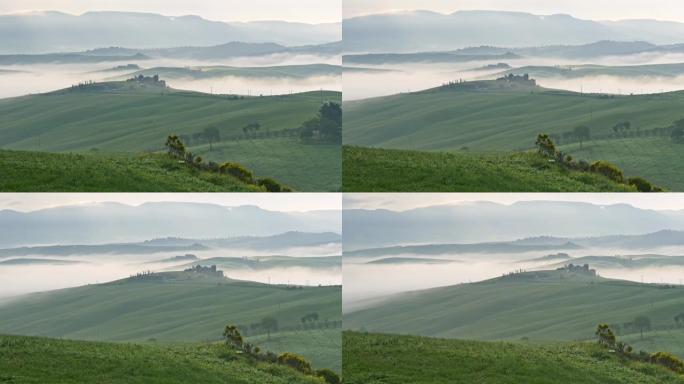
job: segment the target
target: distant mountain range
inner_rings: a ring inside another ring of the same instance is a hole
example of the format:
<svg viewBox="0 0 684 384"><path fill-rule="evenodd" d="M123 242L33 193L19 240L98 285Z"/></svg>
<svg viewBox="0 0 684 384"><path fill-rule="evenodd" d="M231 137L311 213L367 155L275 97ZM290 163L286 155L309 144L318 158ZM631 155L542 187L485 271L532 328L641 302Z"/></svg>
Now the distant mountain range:
<svg viewBox="0 0 684 384"><path fill-rule="evenodd" d="M209 46L197 46L145 49L117 47L96 48L85 51L75 52L28 54L0 54L0 65L24 65L48 63L59 64L76 64L110 62L116 62L141 63L147 60L156 59L177 59L206 61L235 58L273 55L278 54L301 55L313 55L327 57L335 56L341 53L341 42L335 42L316 45L310 45L289 47L273 43L256 43L230 42L224 44Z"/></svg>
<svg viewBox="0 0 684 384"><path fill-rule="evenodd" d="M207 20L197 16L172 17L149 13L123 12L88 12L81 15L72 15L53 11L18 14L0 15L0 53L37 53L78 51L111 46L123 46L135 48L157 48L187 46L207 46L223 44L230 41L238 41L252 43L270 42L289 46L327 43L341 40L341 23L310 24L279 21L234 22L219 22Z"/></svg>
<svg viewBox="0 0 684 384"><path fill-rule="evenodd" d="M481 202L456 205L440 205L402 211L355 209L343 210L344 253L360 249L413 244L438 244L504 242L536 236L552 236L560 239L542 238L521 240L517 245L534 245L563 244L569 241L582 246L598 246L599 242L588 238L618 235L638 235L665 230L684 231L684 211L660 211L641 209L626 204L602 205L574 202L542 201L528 201L505 205L488 202ZM646 247L659 245L666 239L670 241L681 241L683 233L664 231L654 236L650 243L646 243L646 239L639 239L639 243ZM631 238L615 237L616 243L628 244ZM604 239L606 246L611 246L609 239Z"/></svg>
<svg viewBox="0 0 684 384"><path fill-rule="evenodd" d="M343 20L344 48L345 52L412 52L432 50L450 50L473 46L488 45L510 47L522 47L556 45L574 45L591 43L602 40L627 41L646 41L653 44L675 44L684 42L684 23L648 20L600 21L584 20L563 14L545 16L519 12L489 11L460 11L450 14L444 14L427 11L415 11L411 12L376 14L351 18Z"/></svg>
<svg viewBox="0 0 684 384"><path fill-rule="evenodd" d="M255 206L228 207L214 204L170 202L156 202L133 206L116 203L105 203L89 206L65 206L28 212L5 210L0 211L0 247L6 248L20 246L62 244L95 244L142 241L154 238L177 237L201 239L246 236L271 236L293 231L321 233L326 232L340 233L340 212L335 210L296 212L281 212L265 210ZM295 234L281 238L278 242L301 241L302 237ZM330 239L330 235L319 235L319 239ZM259 240L252 239L253 244Z"/></svg>

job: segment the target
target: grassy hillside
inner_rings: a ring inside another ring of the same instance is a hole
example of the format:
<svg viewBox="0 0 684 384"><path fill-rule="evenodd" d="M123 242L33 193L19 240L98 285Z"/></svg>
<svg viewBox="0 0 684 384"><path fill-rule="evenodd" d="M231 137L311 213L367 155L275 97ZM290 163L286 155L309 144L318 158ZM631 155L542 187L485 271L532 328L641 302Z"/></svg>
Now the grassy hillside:
<svg viewBox="0 0 684 384"><path fill-rule="evenodd" d="M588 192L631 191L630 187L615 183L605 177L594 174L567 170L533 153L482 153L460 152L430 152L378 149L344 146L343 151L343 163L342 176L344 192L420 191L439 192L572 192L577 191Z"/></svg>
<svg viewBox="0 0 684 384"><path fill-rule="evenodd" d="M339 320L341 311L341 287L306 287L299 289L210 277L198 273L168 272L140 278L131 278L104 284L92 285L24 296L3 305L0 326L0 333L69 338L73 339L113 341L147 341L153 339L162 342L191 342L220 339L223 328L228 323L248 326L270 316L276 318L281 329L299 327L301 317L312 312L318 313L321 319ZM294 337L289 345L295 347L299 344L301 337Z"/></svg>
<svg viewBox="0 0 684 384"><path fill-rule="evenodd" d="M477 81L412 93L376 98L345 103L344 144L386 148L431 151L460 151L476 158L470 161L462 156L459 163L466 164L463 177L476 177L467 167L478 166L477 171L493 151L521 151L531 149L538 133L545 133L561 136L580 125L589 126L593 138L604 138L614 135L613 126L620 121L630 121L633 133L667 127L684 116L679 107L684 101L684 91L656 95L612 96L574 93L520 85L515 86L499 81ZM619 165L628 176L639 176L670 190L684 189L684 180L672 165L684 160L683 146L663 137L596 140L585 142L581 150L578 144L563 145L560 149L583 161L606 160ZM517 191L517 189L502 189L496 185L482 185L470 182L474 189L458 189L440 186L451 183L448 170L426 171L425 181L435 184L430 188L417 186L410 189L396 185L384 187L373 184L356 189L359 180L368 176L361 174L367 167L355 165L363 159L352 158L345 170L346 184L355 191L391 190L444 191ZM535 189L535 185L544 182L537 180L523 191L559 191L553 188ZM501 162L512 166L516 162L505 158ZM435 168L444 162L444 158L436 158ZM574 191L571 181L565 190ZM396 168L390 163L382 165L391 169ZM430 160L414 159L419 164ZM596 191L594 187L579 190ZM387 177L395 181L401 177Z"/></svg>
<svg viewBox="0 0 684 384"><path fill-rule="evenodd" d="M280 96L246 97L215 95L181 91L133 82L109 82L67 89L45 94L0 100L0 115L4 116L0 124L0 148L7 149L58 152L72 151L83 152L95 148L103 152L117 152L136 153L161 150L167 136L173 134L190 136L202 132L206 128L217 128L223 141L215 145L216 154L205 148L189 148L197 153L219 162L231 161L251 165L259 176L273 178L297 190L312 191L330 191L339 189L340 160L339 146L321 145L305 145L296 140L283 138L285 130L296 130L307 120L315 116L323 102L341 100L341 92L321 91ZM243 127L256 121L260 124L261 137L278 135L278 139L235 140L244 137Z"/></svg>
<svg viewBox="0 0 684 384"><path fill-rule="evenodd" d="M575 343L540 345L531 345L518 343L488 342L434 339L414 336L404 336L343 332L343 367L345 374L345 382L349 384L401 384L405 383L428 384L467 383L490 384L512 384L516 383L541 384L569 383L582 384L649 384L682 383L682 377L662 367L622 359L593 343Z"/></svg>
<svg viewBox="0 0 684 384"><path fill-rule="evenodd" d="M544 341L561 340L579 340L592 338L596 325L603 322L620 324L633 321L637 316L645 315L650 318L654 328L662 329L674 326L673 317L679 313L684 305L683 287L664 288L660 286L608 279L561 271L540 271L525 273L474 283L432 289L396 295L372 308L345 314L344 325L347 329L365 329L375 332L406 333L429 336L486 340L517 340L521 338Z"/></svg>
<svg viewBox="0 0 684 384"><path fill-rule="evenodd" d="M684 117L681 106L684 101L684 92L676 92L659 95L646 95L605 97L594 94L584 94L540 88L523 87L500 89L496 81L467 83L452 87L349 102L345 102L344 144L388 148L426 150L455 150L466 146L473 150L493 151L531 149L538 133L561 134L579 125L591 126L593 136L612 133L612 128L618 121L630 121L633 127L646 129L669 126L672 122Z"/></svg>
<svg viewBox="0 0 684 384"><path fill-rule="evenodd" d="M261 191L261 187L250 185L230 176L198 171L180 164L165 155L152 154L139 156L124 154L103 154L87 153L81 154L14 151L0 150L0 188L3 192L192 192L248 192Z"/></svg>
<svg viewBox="0 0 684 384"><path fill-rule="evenodd" d="M340 145L330 144L306 144L295 138L266 138L235 141L229 141L214 145L211 151L208 145L193 146L188 149L206 159L219 162L228 159L239 159L240 163L252 170L258 175L268 176L298 191L319 191L332 192L341 190L341 150Z"/></svg>
<svg viewBox="0 0 684 384"><path fill-rule="evenodd" d="M156 383L160 384L191 383L239 383L243 384L280 383L284 384L299 383L323 383L322 380L300 374L289 368L272 364L251 362L242 355L236 354L220 344L174 345L126 344L61 340L34 337L0 336L0 382L23 384L45 383L68 384L94 382L117 384Z"/></svg>
<svg viewBox="0 0 684 384"><path fill-rule="evenodd" d="M570 144L561 146L560 150L567 152L578 158L589 161L598 160L606 160L617 165L628 175L641 175L657 185L663 186L673 191L684 191L684 179L676 164L684 163L684 145L675 143L666 138L650 138L633 138L602 140L594 140L584 143L581 150L579 144Z"/></svg>

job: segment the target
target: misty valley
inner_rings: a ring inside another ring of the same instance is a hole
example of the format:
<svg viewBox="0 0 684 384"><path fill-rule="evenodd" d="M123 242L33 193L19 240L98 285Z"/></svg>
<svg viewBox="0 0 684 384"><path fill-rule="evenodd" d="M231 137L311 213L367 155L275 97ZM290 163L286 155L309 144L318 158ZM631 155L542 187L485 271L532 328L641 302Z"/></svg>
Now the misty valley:
<svg viewBox="0 0 684 384"><path fill-rule="evenodd" d="M403 355L415 356L451 377L467 378L476 373L479 359L490 359L492 353L512 353L485 369L495 378L498 369L514 369L513 355L534 356L529 364L544 366L544 353L557 355L561 365L571 361L582 366L582 376L592 370L582 365L602 354L615 354L627 364L610 369L629 371L659 352L684 358L680 342L684 336L684 300L682 295L684 270L684 235L681 211L649 210L619 204L606 206L584 202L529 201L504 206L490 201L456 203L407 209L345 209L344 222L345 233L343 310L345 334L344 367L360 379L372 371L395 372L391 382L400 382L418 374L432 375L409 362L414 371L388 369L391 362L404 361ZM458 355L462 365L458 372L451 372L440 363L439 350ZM520 369L520 377L531 378L541 374L533 365ZM597 335L608 348L595 350ZM363 202L373 202L375 195L367 194ZM605 343L600 337L606 332L612 339ZM470 232L460 225L475 226ZM618 217L628 222L619 225Z"/></svg>
<svg viewBox="0 0 684 384"><path fill-rule="evenodd" d="M48 361L70 366L69 353L93 360L83 375L94 375L88 370L107 370L118 381L139 370L143 376L166 378L174 368L184 375L191 373L201 382L215 379L287 382L322 382L320 377L340 375L341 369L341 237L334 207L329 211L288 212L262 209L255 206L227 206L189 202L149 202L138 206L112 203L61 206L30 211L0 210L0 226L5 229L36 220L33 232L22 237L0 238L0 352L19 351L27 359L42 359L34 354L33 345L48 344L57 348L49 354L65 355ZM101 366L113 363L102 356L117 356L131 346L139 351L116 367L128 367L128 373ZM24 372L10 369L13 360L2 361L0 369L5 378ZM148 370L137 364L158 355L158 364ZM188 228L196 217L202 216L204 224ZM188 366L201 361L204 367L188 371ZM50 377L62 377L61 367L52 372ZM304 366L297 369L288 368L295 361ZM42 341L38 337L49 337L51 341Z"/></svg>
<svg viewBox="0 0 684 384"><path fill-rule="evenodd" d="M650 21L663 27L661 36L644 27L638 35L628 21L617 23L581 19L568 15L541 16L522 12L462 11L449 14L414 12L361 16L344 20L345 42L344 67L372 68L379 72L344 72L345 119L343 185L348 192L434 191L451 192L553 192L680 191L683 186L681 176L669 166L681 160L681 139L684 123L681 111L684 73L684 48L677 34L681 25ZM549 152L535 145L540 135L547 135L555 147ZM436 26L458 34L454 41L445 41ZM361 40L362 31L374 30L379 37L370 41ZM415 38L390 39L391 34ZM589 24L598 32L585 34ZM496 27L482 28L497 19ZM557 32L568 27L566 35Z"/></svg>
<svg viewBox="0 0 684 384"><path fill-rule="evenodd" d="M158 191L242 192L261 191L335 191L340 189L341 97L341 36L335 25L277 22L230 23L209 21L200 17L177 18L139 12L89 12L76 16L55 12L1 15L4 29L9 27L14 41L25 39L27 44L6 44L0 51L0 111L5 117L0 125L0 170L8 176L0 180L0 187L6 191L109 191L113 192ZM176 136L184 146L177 159L167 157L166 139ZM121 31L116 25L128 25L128 31ZM133 31L140 33L139 38L131 39ZM69 32L60 29L69 23Z"/></svg>

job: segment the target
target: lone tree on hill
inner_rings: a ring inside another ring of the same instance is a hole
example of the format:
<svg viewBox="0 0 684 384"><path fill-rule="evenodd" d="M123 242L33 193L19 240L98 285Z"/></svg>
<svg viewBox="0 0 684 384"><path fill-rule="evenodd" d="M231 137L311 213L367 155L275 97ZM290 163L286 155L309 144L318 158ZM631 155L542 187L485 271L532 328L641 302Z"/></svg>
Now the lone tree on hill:
<svg viewBox="0 0 684 384"><path fill-rule="evenodd" d="M278 320L272 317L266 317L261 320L261 325L267 332L267 338L270 339L270 335L271 331L277 331L278 329Z"/></svg>
<svg viewBox="0 0 684 384"><path fill-rule="evenodd" d="M595 333L598 338L598 343L603 346L611 348L616 344L616 338L614 333L608 324L599 324Z"/></svg>
<svg viewBox="0 0 684 384"><path fill-rule="evenodd" d="M165 145L169 154L175 157L180 158L184 157L185 153L185 146L178 136L174 135L167 136L167 139Z"/></svg>
<svg viewBox="0 0 684 384"><path fill-rule="evenodd" d="M235 348L242 349L244 341L242 336L237 326L233 325L227 325L224 330L223 335L225 338L227 344L232 346Z"/></svg>
<svg viewBox="0 0 684 384"><path fill-rule="evenodd" d="M556 151L555 145L553 141L548 134L539 134L535 143L538 149L539 153L547 157L555 157Z"/></svg>

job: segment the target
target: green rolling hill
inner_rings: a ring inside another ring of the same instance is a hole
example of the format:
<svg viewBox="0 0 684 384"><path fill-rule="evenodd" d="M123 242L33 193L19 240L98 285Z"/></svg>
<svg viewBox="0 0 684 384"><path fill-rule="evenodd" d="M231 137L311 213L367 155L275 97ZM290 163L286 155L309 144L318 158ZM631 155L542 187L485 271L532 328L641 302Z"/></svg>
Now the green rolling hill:
<svg viewBox="0 0 684 384"><path fill-rule="evenodd" d="M627 323L642 315L650 317L654 329L671 329L675 324L673 318L682 311L684 304L683 288L678 286L662 286L607 279L586 274L563 271L538 271L512 275L470 284L465 284L399 294L389 298L373 307L345 314L344 325L346 329L366 329L373 332L386 332L452 338L487 340L518 340L522 338L537 341L566 341L592 339L597 323ZM684 356L684 348L673 351Z"/></svg>
<svg viewBox="0 0 684 384"><path fill-rule="evenodd" d="M247 326L269 316L277 319L280 330L299 329L301 317L312 312L318 313L321 319L340 320L341 306L341 286L295 288L226 279L193 272L167 272L140 277L134 277L107 283L26 295L3 305L1 310L0 333L67 338L71 339L126 342L145 342L151 340L162 342L194 342L219 340L226 324L230 323ZM296 349L301 341L302 335L283 333L282 349ZM303 353L315 363L332 360L330 355ZM327 351L334 352L335 338L328 338L321 341L329 340Z"/></svg>
<svg viewBox="0 0 684 384"><path fill-rule="evenodd" d="M199 171L180 164L163 154L136 155L121 153L58 153L0 150L0 172L4 177L0 178L0 190L7 192L251 192L264 191L261 187L247 184L231 176Z"/></svg>
<svg viewBox="0 0 684 384"><path fill-rule="evenodd" d="M218 128L222 141L214 147L225 146L221 155L215 155L207 148L190 146L190 150L213 160L238 162L253 165L258 176L275 178L279 182L301 191L330 191L339 189L339 146L304 144L295 139L285 139L304 122L315 116L324 102L341 100L341 92L320 91L279 96L251 97L216 95L174 90L153 84L125 81L99 83L42 94L0 100L0 114L4 117L0 123L0 148L29 151L66 152L82 152L96 149L102 152L135 153L162 150L166 137L171 134L191 136L208 128ZM245 140L243 127L254 122L259 122L261 135ZM276 160L270 161L264 160L273 154ZM332 176L337 171L337 180Z"/></svg>
<svg viewBox="0 0 684 384"><path fill-rule="evenodd" d="M573 383L578 384L652 384L682 383L682 376L657 365L623 359L593 343L568 343L538 344L452 340L407 336L343 332L343 366L346 384L402 384L406 383L427 384L467 383L490 384L515 384L519 383L540 384Z"/></svg>
<svg viewBox="0 0 684 384"><path fill-rule="evenodd" d="M567 170L533 153L436 152L344 146L342 176L344 192L395 192L399 191L456 192L605 192L633 191L632 187L616 183L605 177L595 174Z"/></svg>
<svg viewBox="0 0 684 384"><path fill-rule="evenodd" d="M568 92L515 84L493 80L470 82L406 94L345 102L344 141L346 145L429 151L452 151L468 149L468 156L476 157L471 162L478 161L479 152L498 152L525 151L533 148L536 136L540 133L560 135L582 125L590 126L592 138L606 138L614 136L613 126L620 121L630 121L634 132L669 127L675 121L684 117L680 107L684 101L684 91L661 94L626 96L613 96ZM594 145L595 141L586 142L581 151L573 146L562 148L578 159L592 160L599 157L625 167L629 176L640 176L671 189L682 188L682 178L665 170L672 168L673 160L678 163L684 160L684 151L666 137L650 136L643 140L634 138L634 143L625 148L624 143L608 144L606 148L596 147L591 156L585 151Z"/></svg>
<svg viewBox="0 0 684 384"><path fill-rule="evenodd" d="M225 383L258 384L266 383L281 384L323 384L324 380L300 374L292 369L280 365L253 362L244 356L228 349L223 344L135 344L80 341L18 336L0 335L0 382L24 384L44 383L67 384L94 382L117 384L138 384Z"/></svg>

